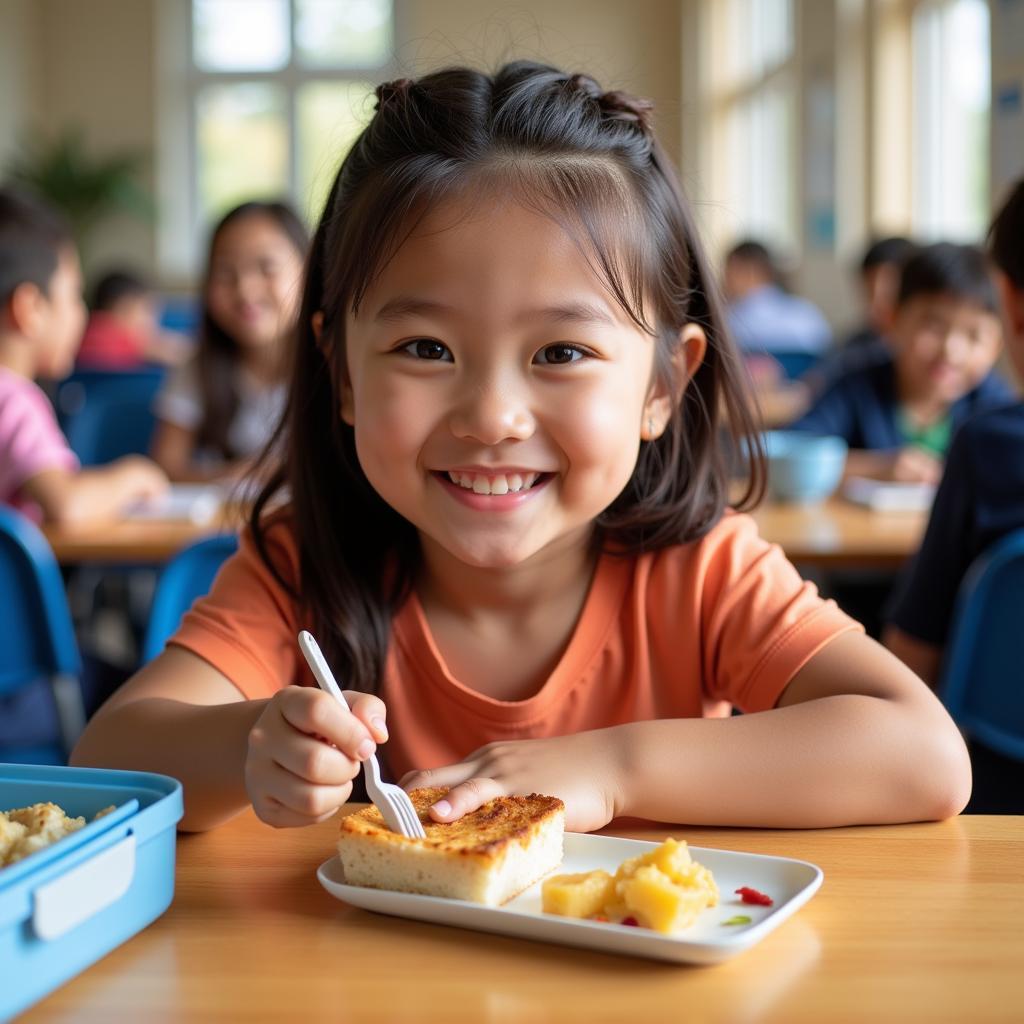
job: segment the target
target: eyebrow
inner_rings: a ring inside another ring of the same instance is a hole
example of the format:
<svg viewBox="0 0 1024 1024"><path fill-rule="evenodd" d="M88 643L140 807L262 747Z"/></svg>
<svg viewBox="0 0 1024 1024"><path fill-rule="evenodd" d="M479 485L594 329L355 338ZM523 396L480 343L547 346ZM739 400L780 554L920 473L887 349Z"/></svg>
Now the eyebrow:
<svg viewBox="0 0 1024 1024"><path fill-rule="evenodd" d="M518 316L520 321L542 320L555 324L616 326L616 322L608 311L600 305L583 301L573 301L555 305L526 310ZM377 323L394 323L409 317L420 315L452 315L457 311L444 303L412 296L400 296L387 301L373 317Z"/></svg>

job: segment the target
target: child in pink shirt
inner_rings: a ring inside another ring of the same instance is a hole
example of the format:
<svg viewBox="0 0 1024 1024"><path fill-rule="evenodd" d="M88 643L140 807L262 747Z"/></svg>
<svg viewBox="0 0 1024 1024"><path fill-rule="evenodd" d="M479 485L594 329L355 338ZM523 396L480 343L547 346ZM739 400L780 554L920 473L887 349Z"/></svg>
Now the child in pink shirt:
<svg viewBox="0 0 1024 1024"><path fill-rule="evenodd" d="M160 494L166 486L166 477L149 459L129 455L103 467L81 471L60 430L47 398L33 380L37 376L60 378L70 371L81 337L85 318L79 262L70 233L55 213L28 195L6 188L0 190L0 502L12 505L37 520L71 521L112 518L128 503Z"/></svg>

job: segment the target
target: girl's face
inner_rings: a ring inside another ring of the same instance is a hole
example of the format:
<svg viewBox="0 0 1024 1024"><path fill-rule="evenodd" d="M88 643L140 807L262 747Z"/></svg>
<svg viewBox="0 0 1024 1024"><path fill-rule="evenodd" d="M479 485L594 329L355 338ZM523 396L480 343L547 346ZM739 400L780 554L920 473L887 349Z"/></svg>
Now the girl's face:
<svg viewBox="0 0 1024 1024"><path fill-rule="evenodd" d="M206 296L207 305L213 320L244 349L263 348L277 343L291 327L298 309L302 256L283 229L268 215L253 212L231 223L221 230L213 246Z"/></svg>
<svg viewBox="0 0 1024 1024"><path fill-rule="evenodd" d="M358 314L346 319L347 374L340 415L354 427L358 455L365 474L383 499L417 527L425 544L434 543L468 565L494 568L518 565L552 545L587 543L595 517L615 499L630 478L651 417L658 434L668 421L668 401L653 380L654 341L628 319L566 233L550 220L513 202L495 200L487 210L451 202L429 213L368 291Z"/></svg>

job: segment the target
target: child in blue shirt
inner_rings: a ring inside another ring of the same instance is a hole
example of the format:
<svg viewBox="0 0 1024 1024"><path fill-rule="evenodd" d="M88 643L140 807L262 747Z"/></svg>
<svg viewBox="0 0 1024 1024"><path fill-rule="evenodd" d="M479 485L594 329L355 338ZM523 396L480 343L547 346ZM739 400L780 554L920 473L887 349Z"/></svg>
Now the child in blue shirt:
<svg viewBox="0 0 1024 1024"><path fill-rule="evenodd" d="M974 247L941 243L922 248L904 267L888 344L869 346L855 364L839 377L833 377L807 413L793 424L793 429L842 436L850 446L845 475L878 479L937 483L951 435L970 415L1012 401L1011 389L991 371L1000 349L1002 336L995 288L984 254Z"/></svg>
<svg viewBox="0 0 1024 1024"><path fill-rule="evenodd" d="M905 573L888 614L889 624L883 637L886 645L933 688L937 683L958 589L971 562L995 541L1024 524L1024 403L1017 401L984 412L967 423L954 438L921 549ZM993 223L989 241L1003 303L1009 355L1018 374L1024 375L1024 182L1022 178ZM969 808L980 813L1021 813L1024 809L1024 765L1012 763L975 743L970 746L975 770L975 795Z"/></svg>

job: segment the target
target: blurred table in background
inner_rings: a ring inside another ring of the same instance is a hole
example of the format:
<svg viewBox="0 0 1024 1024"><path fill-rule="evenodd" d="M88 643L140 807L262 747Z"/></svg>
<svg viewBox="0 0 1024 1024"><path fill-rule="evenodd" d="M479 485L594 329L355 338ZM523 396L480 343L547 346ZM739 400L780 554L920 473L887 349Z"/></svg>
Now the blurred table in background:
<svg viewBox="0 0 1024 1024"><path fill-rule="evenodd" d="M791 562L825 568L845 567L896 570L917 550L927 523L927 512L879 512L836 498L821 503L804 505L766 502L753 513L762 537L781 546Z"/></svg>
<svg viewBox="0 0 1024 1024"><path fill-rule="evenodd" d="M878 512L836 498L813 505L766 503L753 513L762 536L782 547L790 561L815 566L896 569L917 550L927 521L926 512ZM184 520L132 520L96 526L43 526L44 532L60 564L162 564L186 544L210 534L240 527L238 512L224 514L214 522L199 524Z"/></svg>
<svg viewBox="0 0 1024 1024"><path fill-rule="evenodd" d="M130 565L162 565L183 547L203 537L222 532L237 531L243 523L237 510L224 511L212 521L198 523L184 519L164 520L154 519L126 520L98 525L43 525L42 530L53 550L58 563L63 566L97 564L107 566Z"/></svg>

